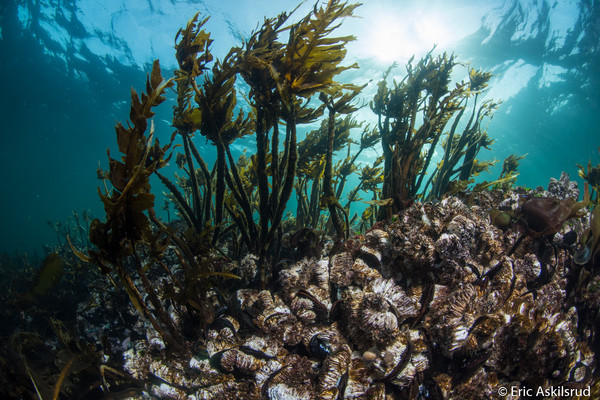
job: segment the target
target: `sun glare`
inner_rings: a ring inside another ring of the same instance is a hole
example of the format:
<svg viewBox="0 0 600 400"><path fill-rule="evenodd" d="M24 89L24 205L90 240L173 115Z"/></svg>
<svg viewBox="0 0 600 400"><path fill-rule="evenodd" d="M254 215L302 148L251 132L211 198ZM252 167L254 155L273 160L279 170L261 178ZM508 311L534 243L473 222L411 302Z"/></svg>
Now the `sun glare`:
<svg viewBox="0 0 600 400"><path fill-rule="evenodd" d="M366 41L361 47L365 53L366 57L371 58L381 63L402 62L414 55L419 55L429 51L436 43L440 49L455 39L456 35L439 14L435 14L421 10L412 10L399 15L393 12L379 12L365 19L367 30L365 37Z"/></svg>

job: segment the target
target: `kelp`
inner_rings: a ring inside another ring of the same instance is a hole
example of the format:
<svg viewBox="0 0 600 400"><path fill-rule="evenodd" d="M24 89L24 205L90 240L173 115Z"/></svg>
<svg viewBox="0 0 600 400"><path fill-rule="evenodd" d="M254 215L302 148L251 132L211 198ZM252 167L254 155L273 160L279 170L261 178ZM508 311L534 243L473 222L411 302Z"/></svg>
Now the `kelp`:
<svg viewBox="0 0 600 400"><path fill-rule="evenodd" d="M351 227L365 233L377 219L406 207L413 199L432 199L463 190L484 190L513 184L520 156L507 157L498 181L475 183L473 178L492 164L476 159L479 151L492 145L484 126L497 106L494 101L477 102L492 75L469 68L469 80L450 88L450 74L457 63L454 56L429 54L417 63L407 63L407 77L390 85L385 74L371 105L379 120L374 129L352 117L359 107L354 102L364 86L336 83L338 74L356 65L342 66L350 36L330 37L341 21L358 6L332 0L291 24L288 12L268 20L239 47L234 48L221 60L212 60L210 35L202 29L208 19L196 14L175 38L178 67L172 79L163 79L157 60L147 78L145 94L132 93L129 125L116 125L117 143L121 156L109 159L109 171L97 170L104 190L98 189L107 215L104 221L74 214L71 230L56 225L59 236L65 237L78 257L94 264L161 336L169 351L189 352L216 319L214 295L228 297L227 291L211 290L218 279L240 279L231 272L243 255L256 254L261 274L239 283L272 287L270 267L303 257L322 257L329 235L348 239ZM27 372L27 390L16 394L52 398L70 395L83 384L78 380L85 370L107 394L109 378L125 382L126 391L140 392L140 384L117 369L103 364L95 350L72 341L62 322L53 319L51 323L60 347L52 354L35 334L18 333L9 339L17 350L18 367ZM589 195L581 202L543 198L523 198L516 214L498 212L491 218L505 229L515 224L522 236L537 240L557 232L571 218L580 217ZM151 110L163 102L166 90L174 86L176 98L173 114L174 135L164 147L155 138ZM575 263L597 265L600 248L600 208L594 208L590 229L581 237ZM52 292L63 271L58 258L50 255L30 291L38 297ZM167 214L168 224L157 215L149 177L156 175L169 192L163 210L174 204L181 222ZM43 361L54 365L50 374L42 374L26 355L30 350L43 355ZM198 148L198 140L203 140L217 153L214 165L208 166ZM359 155L382 142L383 155L369 163L359 162ZM177 147L182 151L173 158L180 169L173 179L162 172ZM364 191L368 196L362 218L350 215L351 204L361 200ZM298 127L320 119L321 126L299 141ZM239 156L234 150L245 135L255 139L256 149L249 147ZM436 170L427 174L436 148L443 151ZM290 216L288 204L294 190L298 203L296 218ZM241 104L240 78L248 85L247 104ZM595 180L589 168L583 179ZM177 310L178 322L169 311L171 306ZM353 131L361 131L360 140L353 139ZM6 358L0 353L0 361L6 366ZM89 240L85 237L89 220ZM172 146L176 138L182 145Z"/></svg>
<svg viewBox="0 0 600 400"><path fill-rule="evenodd" d="M217 150L215 201L215 208L213 244L217 241L223 219L224 200L226 184L228 174L226 165L228 158L230 163L229 168L232 172L235 180L237 171L230 150L230 145L235 140L250 133L253 128L253 121L240 110L234 119L234 114L237 100L236 91L234 87L236 76L231 53L221 62L217 62L212 69L212 74L211 78L205 77L201 90L196 93L195 100L198 106L191 113L190 117L194 126L199 132L213 143ZM244 208L248 206L247 199L242 198L247 194L239 189L232 181L230 185L230 190L237 190ZM240 180L236 180L236 185Z"/></svg>
<svg viewBox="0 0 600 400"><path fill-rule="evenodd" d="M506 190L515 183L518 175L517 171L519 166L519 162L529 154L526 154L521 156L517 154L512 154L504 159L502 169L498 179L498 183L493 187L500 188Z"/></svg>
<svg viewBox="0 0 600 400"><path fill-rule="evenodd" d="M296 214L298 227L309 226L325 230L327 225L331 224L331 228L341 237L345 234L342 230L338 232L333 219L337 217L338 212L344 213L340 207L338 191L339 187L356 168L354 164L350 165L344 164L344 170L341 169L342 164L332 165L333 154L344 149L349 153L353 142L351 138L351 130L361 125L349 115L343 118L335 118L333 121L329 118L323 120L319 128L308 133L305 139L298 144L298 168L296 186L296 194L298 205ZM330 210L330 222L321 221L321 212L324 208ZM336 217L331 218L331 207L335 210ZM337 178L338 182L335 186L333 183L333 175ZM324 188L326 185L332 186L328 189ZM355 155L358 156L361 150ZM341 229L341 224L337 227Z"/></svg>
<svg viewBox="0 0 600 400"><path fill-rule="evenodd" d="M191 135L196 129L193 122L194 118L198 121L198 115L192 116L191 100L199 91L196 81L208 69L207 64L214 59L208 48L212 42L208 33L201 29L208 19L199 20L199 12L186 24L186 29L180 29L175 37L176 45L176 57L179 69L174 71L177 94L177 102L173 110L173 125L182 138L185 151L185 155L178 156L177 163L181 169L186 162L188 167L187 175L190 183L189 188L192 199L191 205L183 198L174 185L164 176L158 175L161 180L171 192L174 201L181 214L191 227L199 232L203 230L205 224L209 223L211 216L212 185L209 171L204 161L191 140ZM200 192L200 185L192 155L194 156L204 177L202 184L204 188L204 197Z"/></svg>
<svg viewBox="0 0 600 400"><path fill-rule="evenodd" d="M81 214L74 210L73 209L71 216L68 217L66 221L47 221L47 223L56 233L57 242L59 245L66 244L67 236L69 236L74 244L81 248L86 248L90 246L89 237L89 227L93 218L89 210L83 210Z"/></svg>
<svg viewBox="0 0 600 400"><path fill-rule="evenodd" d="M452 90L449 86L452 70L457 64L453 55L444 54L434 57L433 50L414 64L412 58L406 65L407 75L399 82L393 82L393 87L388 87L387 79L395 65L391 66L386 72L371 103L371 108L378 117L378 125L385 161L382 194L383 199L391 198L394 202L381 208L379 218L390 215L408 206L418 195L428 198L439 198L447 191L452 180L465 181L490 167L491 163L481 162L475 158L481 148L486 148L493 143L482 128L484 117L490 117L497 106L493 101L486 101L477 106L478 95L486 86L492 74L471 69L469 73L469 82L459 82ZM424 179L436 148L445 133L444 128L454 119L442 145L444 149L444 156L423 188ZM467 108L468 100L472 95L474 99L469 119L461 133L456 132Z"/></svg>
<svg viewBox="0 0 600 400"><path fill-rule="evenodd" d="M332 0L325 9L315 7L312 13L290 28L289 40L282 53L280 59L276 59L269 67L280 99L282 117L286 122L286 135L284 157L284 163L288 165L283 170L281 196L276 207L272 207L275 214L272 221L274 227L278 225L291 192L295 177L297 153L296 140L296 125L300 116L308 114L300 108L298 97L309 98L317 89L324 90L333 84L333 77L349 67L338 66L345 54L344 46L353 37L325 38L336 27L332 24L339 18L352 15L352 11L357 5L349 5ZM259 194L262 193L261 201L268 196L264 177L259 182ZM261 222L262 235L274 236L274 229L266 235L266 222ZM320 110L307 111L311 119L320 114ZM257 118L261 110L260 104L257 104ZM262 157L263 152L259 148L258 157ZM252 87L254 81L246 79ZM276 156L277 149L271 153ZM257 136L261 135L257 128ZM260 210L268 210L267 206Z"/></svg>
<svg viewBox="0 0 600 400"><path fill-rule="evenodd" d="M142 93L141 100L133 88L130 115L131 124L127 129L120 123L116 126L117 142L120 151L123 155L120 161L109 157L109 171L108 178L114 189L110 193L104 194L98 189L107 215L107 222L100 222L97 218L92 221L90 229L90 238L100 251L92 253L101 264L110 263L117 259L132 255L138 242L153 242L154 237L147 216L143 213L154 206L154 196L150 191L149 176L169 161L163 157L171 144L161 147L157 138L152 145L154 132L152 126L148 136L146 136L147 122L154 114L151 109L164 101L163 92L172 85L172 80L163 80L161 73L159 63L155 60L151 75L147 78L146 89L147 93Z"/></svg>
<svg viewBox="0 0 600 400"><path fill-rule="evenodd" d="M328 111L327 128L327 146L325 156L325 163L323 179L323 190L322 205L326 205L329 210L330 220L338 237L346 239L349 235L350 224L347 213L344 208L340 205L338 199L334 194L332 179L333 179L333 157L335 133L335 126L336 114L350 114L354 112L359 108L351 103L365 86L360 87L353 85L343 85L329 95L321 91L319 98L325 105ZM343 229L338 212L341 211L346 216L345 229Z"/></svg>
<svg viewBox="0 0 600 400"><path fill-rule="evenodd" d="M59 283L64 273L63 261L61 257L55 252L48 255L45 259L41 268L38 272L35 281L35 283L31 290L32 294L37 296L46 294Z"/></svg>
<svg viewBox="0 0 600 400"><path fill-rule="evenodd" d="M297 23L284 27L289 15L285 13L274 19L267 19L261 28L254 33L237 54L237 63L241 76L250 87L249 100L255 112L255 134L257 146L257 179L259 200L258 249L259 258L264 261L268 257L270 245L278 232L287 203L291 195L296 177L298 153L297 136L297 125L312 121L322 114L323 107L313 108L308 106L310 98L318 92L327 92L335 87L334 77L343 71L354 66L340 66L346 53L345 45L355 37L328 37L339 25L337 20L350 16L358 4L349 5L335 0L331 0L323 7L315 6L311 12ZM283 142L283 154L279 150L279 120L285 125L285 138ZM278 37L285 30L289 31L287 45L277 41ZM267 154L270 154L270 168L267 168ZM271 144L267 139L271 130ZM271 191L269 180L269 170L271 175ZM263 270L262 282L266 275Z"/></svg>
<svg viewBox="0 0 600 400"><path fill-rule="evenodd" d="M169 349L182 352L186 350L184 337L161 302L166 298L174 301L178 306L186 306L190 317L195 318L200 327L206 324L211 312L205 295L211 284L206 278L217 276L228 278L238 278L234 275L211 267L210 237L215 229L201 223L206 215L202 208L203 202L194 200L191 206L171 182L158 171L172 158L165 155L172 145L175 134L171 135L171 142L162 148L156 139L152 145L153 131L152 124L148 136L145 135L149 119L154 115L151 109L164 101L163 92L173 85L173 79L162 79L159 63L155 62L146 85L147 93L142 93L141 100L133 90L130 117L132 124L126 129L119 123L116 128L118 148L123 154L120 161L109 158L110 172L104 175L113 186L113 190L105 194L100 193L107 216L106 222L92 221L90 229L90 241L97 246L97 250L89 250L87 256L73 249L84 260L101 266L101 270L113 284L124 288L134 306L153 326L160 335ZM162 223L157 217L154 210L154 196L150 192L149 176L156 174L171 191L190 226L182 232L178 232ZM170 278L160 295L149 276L152 268L161 268ZM175 274L163 258L166 248L171 249L181 264L182 274ZM192 73L201 68L187 57L182 64ZM144 290L151 307L147 303L138 285ZM190 162L189 152L185 159ZM119 280L112 277L113 272Z"/></svg>
<svg viewBox="0 0 600 400"><path fill-rule="evenodd" d="M176 71L177 104L174 108L174 125L182 138L185 154L178 158L180 168L185 165L188 177L181 180L190 195L188 199L166 176L158 175L168 189L181 215L196 232L201 232L206 224L214 225L212 245L218 246L223 233L227 233L228 241L238 242L238 235L247 250L259 256L261 266L265 267L278 249L270 246L276 237L281 237L281 222L297 176L297 125L315 120L323 113L324 106L312 108L308 103L314 94L323 93L333 96L336 91L354 89L353 85L337 85L333 79L339 73L354 66L340 66L346 53L345 46L353 37L330 37L342 18L350 16L358 4L351 5L337 1L329 1L325 7L317 6L297 23L286 25L291 14L285 13L265 21L239 48L232 48L225 58L214 62L211 69L210 36L202 28L206 21L197 14L176 37L176 56L180 68ZM233 140L252 133L256 139L256 152L250 158L252 168L239 167L230 149ZM216 148L217 160L211 172L191 140L195 132L207 138ZM252 111L245 115L237 105L236 80L239 75L249 86L248 98ZM251 179L245 174L251 174L256 183L254 187L246 185ZM280 140L280 126L285 126L285 138ZM286 32L289 36L286 42L278 41ZM342 96L343 102L350 102L348 96ZM258 215L258 223L254 219L255 211ZM263 268L263 284L266 275ZM338 113L343 111L340 103Z"/></svg>
<svg viewBox="0 0 600 400"><path fill-rule="evenodd" d="M116 281L110 277L111 272L116 275L136 309L146 317L168 345L176 349L182 349L183 338L159 300L157 292L146 275L146 271L152 260L143 261L138 249L140 245L149 246L151 254L161 254L166 248L167 242L163 241L153 232L147 212L151 212L154 205L154 196L150 191L149 177L166 164L171 157L164 157L173 142L161 147L157 138L153 143L154 129L152 124L147 137L148 120L154 115L152 108L162 103L166 99L163 95L166 89L174 84L171 78L167 80L162 77L159 62L155 61L146 82L146 93L142 93L141 98L132 88L130 115L130 123L126 129L120 122L116 127L118 150L123 154L120 160L113 159L108 151L109 163L109 173L102 175L107 178L113 187L112 191L103 194L99 188L99 195L104 204L107 219L104 223L95 218L90 225L90 240L97 248L88 251L88 255L82 257L85 262L93 262L101 267L101 271L116 285ZM126 260L131 260L135 271L152 305L152 310L146 303L131 274L126 266Z"/></svg>
<svg viewBox="0 0 600 400"><path fill-rule="evenodd" d="M487 100L478 105L479 94L487 87L489 80L492 76L490 72L484 72L470 69L469 76L468 92L465 93L464 104L454 119L452 126L443 144L444 154L442 161L438 164L435 172L431 174L432 189L428 194L428 198L440 198L447 190L454 177L457 182L467 182L473 177L489 169L495 162L482 162L475 158L481 149L489 149L493 142L482 125L485 118L490 119L500 103L491 100ZM457 135L456 130L468 106L469 96L473 96L473 103L469 119L461 134ZM427 185L424 190L427 191Z"/></svg>
<svg viewBox="0 0 600 400"><path fill-rule="evenodd" d="M578 164L578 175L583 179L590 185L591 189L590 199L594 204L598 204L600 201L600 164L593 167L590 160L587 166L587 171L583 166ZM600 153L600 146L598 150Z"/></svg>
<svg viewBox="0 0 600 400"><path fill-rule="evenodd" d="M337 163L335 168L336 172L336 176L339 182L337 185L335 196L340 199L344 191L346 182L349 176L358 170L357 162L358 158L364 150L374 147L379 141L379 134L376 128L372 129L368 126L363 129L359 143L359 147L357 151L350 151L353 150L349 144L348 149L347 157ZM348 209L350 203L356 200L355 196L348 195L348 202L345 207ZM380 160L376 159L373 164L373 168L376 168ZM365 189L369 191L379 191L373 187L373 190ZM380 178L384 178L382 174ZM364 179L360 178L362 182Z"/></svg>
<svg viewBox="0 0 600 400"><path fill-rule="evenodd" d="M473 192L480 192L486 190L498 189L507 190L514 186L518 175L517 169L519 165L520 160L527 156L527 154L520 156L516 154L510 154L503 162L503 167L499 176L498 179L491 181L483 181L476 183L474 178L470 178L467 180L449 181L445 195L452 195L469 190ZM491 162L488 166L492 165Z"/></svg>

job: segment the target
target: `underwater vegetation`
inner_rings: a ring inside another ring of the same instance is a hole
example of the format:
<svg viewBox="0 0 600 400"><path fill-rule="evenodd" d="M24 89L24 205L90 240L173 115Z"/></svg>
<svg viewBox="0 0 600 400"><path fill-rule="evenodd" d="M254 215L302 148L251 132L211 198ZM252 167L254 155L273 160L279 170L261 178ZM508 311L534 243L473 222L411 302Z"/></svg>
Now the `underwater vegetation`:
<svg viewBox="0 0 600 400"><path fill-rule="evenodd" d="M233 47L222 60L213 59L211 34L203 30L208 18L197 13L175 36L176 71L165 78L156 59L141 94L132 89L129 122L115 126L119 156L108 153L108 171L98 170L99 193L106 215L103 219L75 214L68 224L52 224L65 241L10 292L8 314L13 330L5 332L0 353L2 396L26 398L136 398L459 399L497 398L500 386L593 388L590 399L599 392L600 316L600 212L597 203L596 170L588 166L583 199L566 174L551 181L547 191L513 188L521 155L506 157L499 179L475 184L475 178L494 163L478 159L480 151L493 145L486 126L500 102L481 99L492 73L467 67L468 80L451 83L452 70L461 64L450 54L434 55L433 50L419 60L408 61L404 78L389 82L395 64L386 71L369 106L378 119L375 127L355 119L358 97L367 85L340 82L345 71L359 66L343 64L350 36L335 36L335 30L360 5L330 0L292 22L292 11L265 20L239 47ZM174 91L173 132L161 145L152 120L155 111L166 99ZM169 191L163 209L176 208L166 222L157 215L152 175ZM236 155L233 144L250 136L254 147ZM206 161L197 143L205 143L217 156L212 166ZM358 158L370 148L382 149L381 156L364 163ZM369 206L361 215L351 214L352 204L362 200ZM173 178L163 168L172 161L180 168ZM299 131L307 122L319 127L302 136ZM434 151L442 153L434 169ZM237 93L243 81L249 92Z"/></svg>
<svg viewBox="0 0 600 400"><path fill-rule="evenodd" d="M71 240L73 244L80 248L85 248L91 246L89 239L89 230L91 222L93 218L89 210L84 210L81 214L74 210L73 209L71 217L70 215L65 222L57 221L48 221L47 224L55 231L58 245L61 246Z"/></svg>
<svg viewBox="0 0 600 400"><path fill-rule="evenodd" d="M586 182L586 188L591 187L591 194L586 194L589 200L594 206L590 219L590 226L583 234L580 239L580 244L579 249L575 255L574 259L577 264L585 265L586 263L591 262L595 265L600 262L597 258L600 251L600 210L598 193L600 193L600 165L592 167L590 162L588 162L587 171L584 171L583 167L579 165L579 174Z"/></svg>
<svg viewBox="0 0 600 400"><path fill-rule="evenodd" d="M600 201L598 193L600 192L600 164L592 167L591 161L589 161L586 169L582 165L578 165L578 172L579 176L583 179L590 185L591 189L591 201L596 204ZM600 154L600 146L598 150Z"/></svg>
<svg viewBox="0 0 600 400"><path fill-rule="evenodd" d="M205 285L197 282L200 276L217 275L227 278L238 278L234 271L216 270L208 260L210 251L227 261L251 253L257 257L258 274L245 279L264 288L273 277L272 269L280 262L284 236L296 229L320 229L335 235L340 242L349 236L358 216L349 217L350 207L362 190L372 193L371 207L379 206L380 212L363 215L366 220L391 216L419 197L440 198L454 184L463 187L491 164L475 159L480 149L492 144L481 123L498 105L492 101L476 102L492 74L469 69L469 82L462 82L450 91L450 74L456 63L453 56L428 54L415 65L409 60L405 79L388 90L386 80L391 69L386 72L370 108L380 117L377 129L365 127L359 144L351 140L351 130L363 126L351 116L358 108L354 101L364 87L334 81L341 72L358 65L342 66L350 36L330 37L342 19L351 16L358 5L332 1L323 7L316 6L307 16L288 26L289 13L267 20L239 47L232 48L223 60L212 60L210 34L201 29L208 19L196 15L176 35L176 58L179 66L173 78L164 80L156 60L141 98L133 91L129 127L116 126L121 161L109 158L110 170L98 174L114 188L101 196L107 215L106 223L95 219L90 226L90 239L97 248L83 258L102 266L103 273L115 273L137 309L145 315L169 344L182 343L182 338L159 301L145 271L160 261L165 250L172 244L186 274L185 282L172 281L187 295L184 303L206 316ZM164 101L164 92L174 85L178 100L173 109L173 125L176 129L168 145L160 146L152 127L145 137L149 119L154 115L151 109ZM186 226L177 232L156 219L149 177L155 173L169 190L171 199ZM381 144L384 156L360 170L359 184L347 194L346 204L342 204L345 182L358 168L356 160L363 150ZM176 162L184 174L174 183L159 170L173 157L173 140L180 135L184 152L176 155ZM427 183L433 190L418 192L438 142L444 136L444 157ZM250 134L256 138L256 152L235 159L230 146L237 140ZM210 169L192 140L197 134L207 139L216 150L216 161ZM135 270L154 307L147 307L124 262L133 255ZM236 80L241 78L248 86L249 113L237 106ZM322 117L321 127L298 141L297 126ZM296 219L283 217L294 189L298 200ZM334 153L347 150L347 157L334 165ZM456 131L465 112L469 119L460 133ZM139 252L150 252L152 258L144 263ZM449 132L443 131L448 121L453 121ZM278 41L287 34L287 42ZM364 222L358 227L369 228Z"/></svg>
<svg viewBox="0 0 600 400"><path fill-rule="evenodd" d="M371 104L371 108L378 117L378 125L385 162L382 197L393 201L383 209L387 217L409 205L422 191L428 199L438 199L449 190L451 183L460 184L488 169L492 163L479 161L475 158L482 148L488 148L493 142L481 125L486 117L490 117L499 104L489 100L478 104L478 96L487 86L492 73L469 69L469 82L461 82L450 88L452 70L457 64L454 56L445 54L435 57L430 52L413 66L413 58L406 65L407 74L402 81L393 83L393 87L388 88L387 79L393 66L384 74L384 78L379 84L378 91ZM438 143L443 138L444 156L426 182L424 179ZM461 132L457 130L466 111L468 120ZM447 132L443 129L450 123L452 128Z"/></svg>
<svg viewBox="0 0 600 400"><path fill-rule="evenodd" d="M3 254L0 260L0 280L3 284L0 299L3 305L0 313L3 323L0 329L0 363L2 370L0 377L0 393L3 398L42 399L59 399L63 392L89 394L101 389L90 384L99 379L102 354L96 350L94 344L80 340L75 324L80 303L83 308L91 290L97 290L102 283L97 281L99 276L90 265L85 265L64 245L40 260L33 257L13 257ZM67 226L72 220L60 225ZM97 285L94 289L90 289L90 285Z"/></svg>

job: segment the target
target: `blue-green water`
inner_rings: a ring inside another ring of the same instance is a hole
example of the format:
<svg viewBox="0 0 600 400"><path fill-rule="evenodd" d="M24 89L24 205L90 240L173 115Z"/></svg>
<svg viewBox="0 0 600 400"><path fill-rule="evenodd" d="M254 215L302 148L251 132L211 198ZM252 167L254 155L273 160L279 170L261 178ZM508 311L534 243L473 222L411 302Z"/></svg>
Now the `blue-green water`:
<svg viewBox="0 0 600 400"><path fill-rule="evenodd" d="M55 234L46 221L63 221L74 211L89 209L95 216L104 217L97 190L96 168L106 168L106 148L117 154L113 125L128 118L130 87L141 91L153 59L160 58L164 76L170 76L175 65L173 46L175 33L198 11L212 17L206 27L214 40L212 52L222 58L231 46L238 45L266 17L295 7L296 1L237 0L203 1L42 1L4 1L0 7L0 118L0 166L2 177L0 251L29 250L56 243ZM358 37L349 47L346 64L359 63L360 69L348 71L340 80L366 84L362 101L369 102L385 69L395 60L401 66L414 54L421 56L437 44L436 52L454 52L459 60L495 73L486 97L504 100L488 128L488 133L495 141L492 151L484 151L479 158L501 160L486 180L496 179L503 159L511 153L529 154L521 163L518 184L533 187L546 184L551 177L558 177L563 169L574 178L577 174L576 164L598 163L600 112L600 5L597 1L537 0L475 2L465 1L369 0L355 12L360 18L346 19L339 33ZM162 104L155 118L157 136L166 142L170 136L171 104ZM373 122L374 115L365 106L356 117ZM201 139L197 139L210 163L212 148ZM303 16L312 3L303 4L296 15ZM466 69L457 68L457 80L466 78ZM366 153L366 160L381 153L376 150ZM236 142L238 152L249 143ZM163 190L155 182L155 194ZM403 76L400 66L395 75Z"/></svg>

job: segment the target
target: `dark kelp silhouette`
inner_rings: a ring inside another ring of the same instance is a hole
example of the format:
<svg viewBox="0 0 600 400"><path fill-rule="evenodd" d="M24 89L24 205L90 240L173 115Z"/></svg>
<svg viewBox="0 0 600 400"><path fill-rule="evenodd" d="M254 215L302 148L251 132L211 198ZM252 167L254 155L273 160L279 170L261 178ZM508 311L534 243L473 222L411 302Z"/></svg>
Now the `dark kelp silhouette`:
<svg viewBox="0 0 600 400"><path fill-rule="evenodd" d="M478 161L475 157L482 148L488 148L493 142L487 135L482 125L484 118L490 117L498 104L489 100L477 105L479 93L486 88L492 73L470 69L468 82L459 82L453 89L449 88L451 72L457 64L453 55L443 54L434 58L432 50L415 64L412 58L406 65L407 75L399 82L394 82L392 88L388 87L387 79L395 65L387 70L382 81L378 85L378 91L371 103L371 108L378 116L378 125L385 159L382 198L392 200L380 209L380 218L387 217L404 208L418 197L439 198L450 190L452 183L468 182L470 178L488 169L494 163ZM445 133L444 129L451 120L452 124L443 144L444 156L423 187L424 179L436 148ZM466 110L470 110L469 119L460 134L457 130ZM474 97L473 104L469 105L470 97Z"/></svg>
<svg viewBox="0 0 600 400"><path fill-rule="evenodd" d="M261 283L265 282L268 268L277 250L271 248L272 240L281 238L281 222L296 181L298 160L297 125L315 120L323 113L324 106L313 108L308 104L311 97L318 93L330 97L332 116L353 111L348 104L361 89L353 85L335 84L334 77L349 67L340 65L346 53L345 46L353 37L329 37L338 25L340 19L350 16L358 4L350 5L333 0L324 7L316 7L297 23L285 26L290 14L282 13L277 18L269 19L239 48L232 48L224 60L215 62L209 77L207 64L212 60L209 35L201 29L206 20L198 21L197 14L178 35L179 41L176 46L179 69L176 73L178 101L174 111L174 124L184 141L185 157L192 195L192 204L188 204L185 198L167 178L161 175L161 179L171 191L179 209L192 227L199 233L209 221L214 227L212 244L217 245L222 234L233 231L226 224L234 223L247 251L258 255L262 272ZM229 149L234 140L251 133L256 137L256 151L246 169L241 158L237 163ZM191 140L191 135L197 131L207 138L218 150L215 168L211 173ZM237 96L234 83L239 75L249 86L249 100L252 111L247 115L240 111L235 118ZM200 167L203 179L198 179L194 165L194 160ZM279 36L288 31L287 43L278 42ZM341 226L336 211L334 227L341 232ZM280 140L280 124L285 127L284 139ZM248 181L255 181L258 197L254 192ZM328 197L333 197L329 183L327 189ZM333 103L335 96L342 97ZM331 155L328 164L331 171Z"/></svg>

